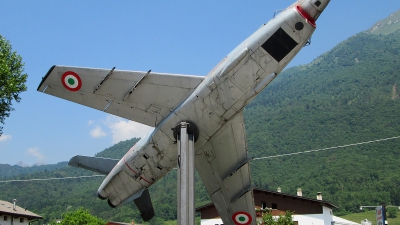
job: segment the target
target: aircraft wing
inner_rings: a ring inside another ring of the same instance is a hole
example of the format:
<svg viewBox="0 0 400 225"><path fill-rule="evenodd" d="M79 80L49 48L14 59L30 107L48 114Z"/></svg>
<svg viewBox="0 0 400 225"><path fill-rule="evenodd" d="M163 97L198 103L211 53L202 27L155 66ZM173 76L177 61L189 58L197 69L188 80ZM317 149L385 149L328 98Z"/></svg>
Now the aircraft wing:
<svg viewBox="0 0 400 225"><path fill-rule="evenodd" d="M52 66L36 90L52 95L115 115L150 126L155 126L179 104L201 83L204 78L203 76L194 76L174 74L167 74L148 72L113 70L86 68L71 67L63 66Z"/></svg>
<svg viewBox="0 0 400 225"><path fill-rule="evenodd" d="M245 134L243 111L236 115L233 119L225 124L224 127L213 136L208 143L204 145L201 149L197 150L195 160L196 168L220 216L225 224L256 224L255 218L255 211L250 173L249 162L251 159L248 155Z"/></svg>
<svg viewBox="0 0 400 225"><path fill-rule="evenodd" d="M83 156L77 155L70 159L68 163L68 165L78 168L81 168L95 172L105 175L108 175L110 172L115 166L119 161L120 160L105 158L95 157Z"/></svg>

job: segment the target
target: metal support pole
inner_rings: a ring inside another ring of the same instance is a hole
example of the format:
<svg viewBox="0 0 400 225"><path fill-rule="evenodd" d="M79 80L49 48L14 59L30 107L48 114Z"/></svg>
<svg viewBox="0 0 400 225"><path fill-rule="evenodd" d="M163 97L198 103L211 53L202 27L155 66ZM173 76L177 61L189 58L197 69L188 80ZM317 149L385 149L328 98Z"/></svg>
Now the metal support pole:
<svg viewBox="0 0 400 225"><path fill-rule="evenodd" d="M382 212L383 220L385 225L387 224L386 221L387 223L386 210L386 204L384 203L382 203L382 207L383 213Z"/></svg>
<svg viewBox="0 0 400 225"><path fill-rule="evenodd" d="M195 225L195 209L194 176L195 176L194 169L195 171L194 158L195 155L194 150L194 136L193 132L188 132L188 127L190 124L183 121L180 125L180 134L177 135L178 157L178 163L177 167L178 175L177 187L178 191L178 225Z"/></svg>

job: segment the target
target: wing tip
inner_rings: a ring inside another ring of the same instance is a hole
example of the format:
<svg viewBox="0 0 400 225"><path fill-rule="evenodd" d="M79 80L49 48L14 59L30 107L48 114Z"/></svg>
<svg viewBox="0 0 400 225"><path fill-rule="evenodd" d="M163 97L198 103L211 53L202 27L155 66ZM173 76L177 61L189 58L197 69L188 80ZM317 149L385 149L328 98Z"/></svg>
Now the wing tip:
<svg viewBox="0 0 400 225"><path fill-rule="evenodd" d="M77 164L77 162L76 161L79 156L77 155L73 157L69 160L68 165L74 167L78 167Z"/></svg>
<svg viewBox="0 0 400 225"><path fill-rule="evenodd" d="M44 82L51 73L56 66L57 65L53 65L49 70L43 78L42 76L42 80L37 89L37 91L40 91L40 89Z"/></svg>

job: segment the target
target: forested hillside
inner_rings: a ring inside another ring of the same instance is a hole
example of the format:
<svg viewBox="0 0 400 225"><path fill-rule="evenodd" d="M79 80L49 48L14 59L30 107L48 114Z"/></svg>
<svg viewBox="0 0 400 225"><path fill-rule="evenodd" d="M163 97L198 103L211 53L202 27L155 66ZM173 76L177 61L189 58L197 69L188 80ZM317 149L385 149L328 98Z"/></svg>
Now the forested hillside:
<svg viewBox="0 0 400 225"><path fill-rule="evenodd" d="M400 119L399 114L400 106L398 88L400 81L400 30L387 35L372 35L368 33L361 33L343 42L327 53L319 57L310 64L288 69L245 109L246 126L249 149L253 156L269 156L323 148L391 137L400 135ZM339 213L358 210L360 205L376 205L383 202L395 205L400 204L400 157L398 157L400 140L394 140L327 151L256 161L252 162L252 177L257 186L267 189L282 188L284 192L296 193L296 188L302 188L306 196L314 198L318 191L322 192L325 199L340 207Z"/></svg>
<svg viewBox="0 0 400 225"><path fill-rule="evenodd" d="M64 167L67 165L67 162L60 162L56 164L44 165L38 165L27 167L23 167L18 165L14 165L12 166L8 164L0 164L0 178L10 177L15 176L22 174L32 173L44 171L49 171Z"/></svg>
<svg viewBox="0 0 400 225"><path fill-rule="evenodd" d="M400 31L392 20L384 20L384 26L355 35L319 57L309 64L287 69L260 94L245 110L246 134L248 141L249 155L256 157L266 157L343 145L391 137L400 136L400 94ZM385 141L323 151L251 161L252 180L257 187L272 190L281 187L284 193L296 194L297 188L302 188L305 197L315 198L317 192L322 192L324 199L341 208L334 213L341 214L358 211L360 205L376 205L382 202L395 205L400 205L400 175L399 138ZM96 198L96 192L102 181L102 177L77 179L36 182L22 182L0 183L0 199L11 201L17 197L18 204L43 216L48 220L58 218L68 210L72 210L82 206L89 209L95 215L107 220L122 221L129 222L132 218L136 221L141 222L139 214L134 205L130 204L111 209L106 202ZM176 218L176 172L173 171L149 189L156 212L156 218L152 220L152 224L160 224L162 220L172 220ZM3 179L22 179L92 175L93 173L69 167L46 169L33 173L16 172L8 166L0 169L0 177L9 176ZM96 155L100 157L119 158L139 139L132 139L117 144ZM200 180L196 181L196 204L201 205L210 201ZM398 12L392 18L399 18Z"/></svg>
<svg viewBox="0 0 400 225"><path fill-rule="evenodd" d="M105 177L94 177L92 178L69 179L59 180L20 182L0 183L0 199L12 202L12 199L16 198L20 206L32 211L44 217L44 222L61 218L61 215L69 210L75 210L81 207L89 209L93 215L103 218L106 220L123 221L129 222L131 218L140 218L138 212L134 212L135 208L134 204L129 204L113 209L109 207L106 201L100 200L97 196L97 190L104 178ZM69 167L65 163L63 168L33 173L27 173L7 179L24 180L39 178L58 178L97 175L97 174L86 170ZM114 155L109 152L115 152L114 158L120 158L125 152L128 149L139 139L133 139L121 142L109 148L98 154L99 157L108 157Z"/></svg>

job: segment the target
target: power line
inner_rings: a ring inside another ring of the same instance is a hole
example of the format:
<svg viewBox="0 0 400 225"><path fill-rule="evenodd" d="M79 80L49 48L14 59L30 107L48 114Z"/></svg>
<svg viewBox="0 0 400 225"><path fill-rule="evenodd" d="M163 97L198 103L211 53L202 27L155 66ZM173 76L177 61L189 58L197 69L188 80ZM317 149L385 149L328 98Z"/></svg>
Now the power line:
<svg viewBox="0 0 400 225"><path fill-rule="evenodd" d="M57 180L75 179L84 178L102 177L106 176L104 175L92 175L90 176L86 176L70 177L54 178L50 178L36 179L20 180L8 180L0 181L0 183L4 183L17 182L23 182L40 181Z"/></svg>
<svg viewBox="0 0 400 225"><path fill-rule="evenodd" d="M397 137L393 137L387 138L374 140L370 141L362 142L351 144L344 145L325 148L319 149L311 150L300 152L290 153L278 155L263 157L255 158L252 160L257 160L268 159L286 156L297 155L301 154L317 152L330 150L348 147L361 145L379 142L391 140L400 138L400 136L395 136ZM103 177L106 175L93 175L89 176L84 176L72 177L52 178L35 179L21 180L8 180L0 181L0 183L21 182L41 181L58 180L75 179L84 178Z"/></svg>
<svg viewBox="0 0 400 225"><path fill-rule="evenodd" d="M397 137L393 137L375 140L363 142L352 144L343 145L339 146L331 147L319 149L311 150L300 152L290 153L278 155L263 157L258 158L254 158L253 160L257 160L274 158L286 156L288 156L302 154L315 152L324 151L342 148L353 146L355 146L367 144L378 142L386 141L388 140L399 139L400 137L400 136L395 136Z"/></svg>

